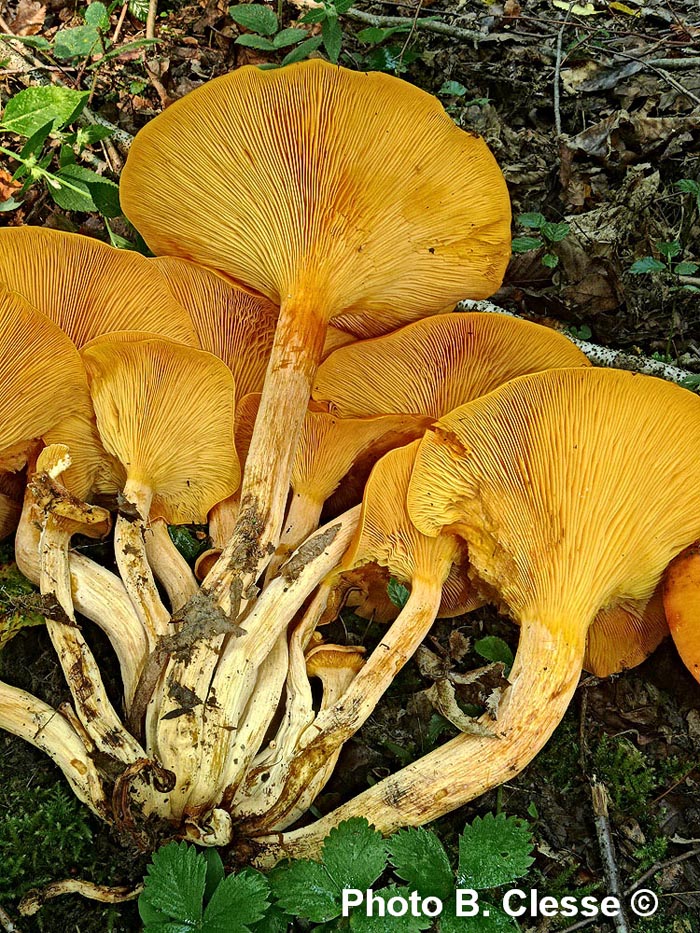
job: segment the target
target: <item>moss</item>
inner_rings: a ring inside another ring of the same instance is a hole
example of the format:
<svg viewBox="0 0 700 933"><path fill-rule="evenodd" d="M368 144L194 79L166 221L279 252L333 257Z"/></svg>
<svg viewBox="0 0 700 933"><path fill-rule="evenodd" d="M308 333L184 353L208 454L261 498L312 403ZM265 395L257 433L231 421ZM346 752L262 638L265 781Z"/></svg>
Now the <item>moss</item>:
<svg viewBox="0 0 700 933"><path fill-rule="evenodd" d="M623 736L611 737L604 734L593 755L595 772L600 780L605 783L615 808L635 816L644 816L648 813L649 797L653 790L660 785L654 766L645 758L642 752Z"/></svg>
<svg viewBox="0 0 700 933"><path fill-rule="evenodd" d="M38 591L21 573L12 559L12 547L4 542L0 547L0 651L18 631L25 627L43 624L44 619L40 611L41 602Z"/></svg>

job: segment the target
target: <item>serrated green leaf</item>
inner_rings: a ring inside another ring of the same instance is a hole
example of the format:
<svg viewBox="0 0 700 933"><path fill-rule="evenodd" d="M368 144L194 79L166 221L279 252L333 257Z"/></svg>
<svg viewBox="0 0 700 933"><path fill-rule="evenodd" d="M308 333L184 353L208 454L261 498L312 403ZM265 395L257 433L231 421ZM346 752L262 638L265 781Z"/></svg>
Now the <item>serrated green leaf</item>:
<svg viewBox="0 0 700 933"><path fill-rule="evenodd" d="M397 875L408 884L409 890L415 890L423 897L436 896L445 901L454 894L454 875L443 845L435 834L422 828L410 828L395 833L388 841L387 846L390 860Z"/></svg>
<svg viewBox="0 0 700 933"><path fill-rule="evenodd" d="M530 237L517 237L512 240L512 252L517 254L524 253L537 249L543 246L543 242L540 238Z"/></svg>
<svg viewBox="0 0 700 933"><path fill-rule="evenodd" d="M570 225L565 222L555 223L547 222L540 227L540 230L546 240L553 243L562 241L570 233Z"/></svg>
<svg viewBox="0 0 700 933"><path fill-rule="evenodd" d="M322 852L322 862L341 892L344 888L368 889L383 872L387 861L386 843L381 834L376 830L363 818L351 818L332 829L324 842Z"/></svg>
<svg viewBox="0 0 700 933"><path fill-rule="evenodd" d="M477 816L472 823L466 826L460 838L459 851L458 887L481 890L505 884L525 874L534 860L531 856L533 846L529 827L526 822L503 814L487 814L483 819Z"/></svg>
<svg viewBox="0 0 700 933"><path fill-rule="evenodd" d="M291 27L281 31L274 37L273 42L276 49L285 48L297 44L305 39L308 35L307 30Z"/></svg>
<svg viewBox="0 0 700 933"><path fill-rule="evenodd" d="M206 872L204 898L204 905L208 903L219 884L224 880L225 874L225 870L223 862L218 852L215 848L204 848L200 851L205 860L207 867Z"/></svg>
<svg viewBox="0 0 700 933"><path fill-rule="evenodd" d="M681 261L674 268L674 273L680 275L693 275L700 267L698 263L691 261Z"/></svg>
<svg viewBox="0 0 700 933"><path fill-rule="evenodd" d="M227 876L216 888L204 913L202 933L249 933L251 924L260 920L264 917L268 904L269 884L261 873L253 869L245 869Z"/></svg>
<svg viewBox="0 0 700 933"><path fill-rule="evenodd" d="M327 17L327 10L324 8L312 8L298 21L302 24L316 24L321 22Z"/></svg>
<svg viewBox="0 0 700 933"><path fill-rule="evenodd" d="M85 20L86 24L93 26L98 29L104 31L109 29L110 23L109 13L106 6L98 0L94 0L96 1L89 4L85 12Z"/></svg>
<svg viewBox="0 0 700 933"><path fill-rule="evenodd" d="M355 36L359 41L365 44L377 45L394 35L398 33L404 33L410 30L410 24L383 28L379 27L368 27L359 31Z"/></svg>
<svg viewBox="0 0 700 933"><path fill-rule="evenodd" d="M634 262L629 271L633 274L643 274L664 271L666 267L664 263L651 256L646 256Z"/></svg>
<svg viewBox="0 0 700 933"><path fill-rule="evenodd" d="M328 15L322 25L322 35L323 45L331 62L337 64L342 44L342 31L337 15Z"/></svg>
<svg viewBox="0 0 700 933"><path fill-rule="evenodd" d="M32 87L22 91L12 97L8 102L3 115L2 122L3 128L18 135L30 137L50 121L54 131L74 121L85 106L89 92L78 92L65 87L48 86L46 87Z"/></svg>
<svg viewBox="0 0 700 933"><path fill-rule="evenodd" d="M387 933L387 929L394 933L420 933L431 928L433 921L427 917L412 917L409 911L402 917L392 916L387 913L384 917L378 916L380 910L378 906L373 910L374 916L368 917L362 906L351 911L349 925L353 933ZM393 885L373 892L375 898L381 899L385 903L395 897L407 898L411 894L409 889Z"/></svg>
<svg viewBox="0 0 700 933"><path fill-rule="evenodd" d="M269 51L275 51L276 47L273 41L261 36L253 34L244 34L237 37L235 44L260 50Z"/></svg>
<svg viewBox="0 0 700 933"><path fill-rule="evenodd" d="M0 38L12 39L13 41L20 42L24 45L29 48L45 51L48 51L52 48L50 42L42 36L21 36L4 34L0 33Z"/></svg>
<svg viewBox="0 0 700 933"><path fill-rule="evenodd" d="M54 57L64 60L68 60L76 58L85 58L102 49L101 35L94 25L86 25L77 27L60 29L56 34L54 41Z"/></svg>
<svg viewBox="0 0 700 933"><path fill-rule="evenodd" d="M78 147L82 150L85 146L90 145L108 138L113 134L114 130L98 124L91 124L87 126L80 127L76 133L72 134L73 140Z"/></svg>
<svg viewBox="0 0 700 933"><path fill-rule="evenodd" d="M163 913L177 923L193 925L201 923L203 912L203 899L207 866L203 857L197 852L196 848L184 842L170 843L154 853L144 881L144 892L140 895L149 906Z"/></svg>
<svg viewBox="0 0 700 933"><path fill-rule="evenodd" d="M387 586L387 594L391 602L400 609L404 608L410 596L410 592L408 588L393 577L391 577Z"/></svg>
<svg viewBox="0 0 700 933"><path fill-rule="evenodd" d="M321 863L303 859L282 866L270 879L273 894L283 909L291 915L321 923L331 920L340 915L341 911L340 893L335 883Z"/></svg>
<svg viewBox="0 0 700 933"><path fill-rule="evenodd" d="M336 14L341 15L345 13L352 7L355 0L338 0L333 4Z"/></svg>
<svg viewBox="0 0 700 933"><path fill-rule="evenodd" d="M557 267L559 263L559 258L556 254L552 253L547 253L542 256L541 262L543 266L548 268L553 269Z"/></svg>
<svg viewBox="0 0 700 933"><path fill-rule="evenodd" d="M546 218L540 213L534 212L520 214L518 217L519 224L527 228L538 229L542 228L546 222Z"/></svg>
<svg viewBox="0 0 700 933"><path fill-rule="evenodd" d="M439 94L445 96L452 96L461 97L467 94L467 88L459 82L455 81L445 81L440 89Z"/></svg>
<svg viewBox="0 0 700 933"><path fill-rule="evenodd" d="M679 180L675 183L675 187L682 191L687 193L700 194L700 183L692 179L684 178Z"/></svg>
<svg viewBox="0 0 700 933"><path fill-rule="evenodd" d="M681 251L681 247L679 242L674 240L675 241L661 241L657 242L656 246L660 254L668 259L674 259Z"/></svg>
<svg viewBox="0 0 700 933"><path fill-rule="evenodd" d="M255 33L265 36L270 36L277 32L279 25L277 17L273 10L260 4L253 3L233 6L229 8L229 13L234 22Z"/></svg>
<svg viewBox="0 0 700 933"><path fill-rule="evenodd" d="M86 179L92 179L95 173L86 168L73 164L61 169L55 176L59 183L66 182L71 186L54 187L50 183L49 190L55 203L64 210L88 212L97 210L88 184Z"/></svg>
<svg viewBox="0 0 700 933"><path fill-rule="evenodd" d="M280 64L283 66L304 60L310 53L319 49L323 41L321 36L315 36L301 43L289 53L285 57Z"/></svg>
<svg viewBox="0 0 700 933"><path fill-rule="evenodd" d="M145 22L147 18L149 9L149 4L148 0L129 0L129 12L141 22Z"/></svg>
<svg viewBox="0 0 700 933"><path fill-rule="evenodd" d="M252 933L287 933L292 918L285 912L279 904L272 904L267 910L265 916L259 921L251 926Z"/></svg>
<svg viewBox="0 0 700 933"><path fill-rule="evenodd" d="M484 659L493 662L502 662L507 670L511 669L514 659L514 655L511 649L504 640L496 636L485 636L475 642L474 647L475 651Z"/></svg>

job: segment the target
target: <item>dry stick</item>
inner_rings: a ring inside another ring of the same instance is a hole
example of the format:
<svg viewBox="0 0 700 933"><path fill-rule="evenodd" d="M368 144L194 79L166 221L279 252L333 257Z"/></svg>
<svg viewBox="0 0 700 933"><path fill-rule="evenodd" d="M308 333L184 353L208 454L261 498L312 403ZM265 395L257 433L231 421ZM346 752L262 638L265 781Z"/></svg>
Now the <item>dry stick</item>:
<svg viewBox="0 0 700 933"><path fill-rule="evenodd" d="M415 29L421 29L454 38L478 42L488 38L481 32L460 27L452 26L442 22L425 19L415 19ZM414 21L414 17L384 16L371 14L353 7L346 12L345 16L360 22L380 28L407 25L411 25Z"/></svg>
<svg viewBox="0 0 700 933"><path fill-rule="evenodd" d="M112 38L112 45L116 44L120 35L128 8L129 0L124 0L120 13Z"/></svg>
<svg viewBox="0 0 700 933"><path fill-rule="evenodd" d="M696 380L700 374L686 370L674 365L655 360L651 358L605 347L575 338L569 334L565 334L569 340L577 346L594 365L607 368L616 368L656 376L681 385L688 380ZM457 304L457 310L504 314L508 316L525 319L520 315L508 311L488 301L475 301L465 300Z"/></svg>
<svg viewBox="0 0 700 933"><path fill-rule="evenodd" d="M664 869L689 859L700 855L700 847L695 849L654 865L634 882L631 886L626 889L625 894L630 894L638 888L651 877Z"/></svg>
<svg viewBox="0 0 700 933"><path fill-rule="evenodd" d="M2 907L0 907L0 923L5 931L8 933L20 933L20 929Z"/></svg>
<svg viewBox="0 0 700 933"><path fill-rule="evenodd" d="M157 0L149 0L149 5L146 23L146 39L155 39L155 29L157 13Z"/></svg>
<svg viewBox="0 0 700 933"><path fill-rule="evenodd" d="M621 893L618 868L616 863L608 810L608 795L606 787L594 776L591 782L591 789L595 827L604 870L608 893L616 898L620 904L620 911L614 918L615 933L629 933L629 929L624 902Z"/></svg>

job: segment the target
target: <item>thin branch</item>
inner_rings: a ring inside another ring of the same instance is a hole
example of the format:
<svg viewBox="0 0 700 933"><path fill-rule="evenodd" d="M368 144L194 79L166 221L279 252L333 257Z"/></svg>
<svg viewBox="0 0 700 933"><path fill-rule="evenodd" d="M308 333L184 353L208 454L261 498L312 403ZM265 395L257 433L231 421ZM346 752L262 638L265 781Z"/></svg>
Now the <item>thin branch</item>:
<svg viewBox="0 0 700 933"><path fill-rule="evenodd" d="M486 38L484 34L478 31L452 26L442 22L424 18L415 19L415 28L454 38L477 42L482 41ZM352 7L346 12L345 16L368 25L383 28L395 26L410 25L414 22L414 17L386 16L375 15Z"/></svg>
<svg viewBox="0 0 700 933"><path fill-rule="evenodd" d="M629 927L620 887L619 874L616 861L608 811L608 793L606 787L594 776L591 782L591 790L595 827L605 876L607 893L617 898L620 905L620 911L614 918L615 933L629 933Z"/></svg>
<svg viewBox="0 0 700 933"><path fill-rule="evenodd" d="M622 369L659 377L681 385L689 381L697 380L699 374L686 370L674 365L655 360L651 358L605 347L575 338L566 333L567 338L579 348L595 366ZM467 301L457 304L457 310L504 314L514 317L522 317L487 301Z"/></svg>

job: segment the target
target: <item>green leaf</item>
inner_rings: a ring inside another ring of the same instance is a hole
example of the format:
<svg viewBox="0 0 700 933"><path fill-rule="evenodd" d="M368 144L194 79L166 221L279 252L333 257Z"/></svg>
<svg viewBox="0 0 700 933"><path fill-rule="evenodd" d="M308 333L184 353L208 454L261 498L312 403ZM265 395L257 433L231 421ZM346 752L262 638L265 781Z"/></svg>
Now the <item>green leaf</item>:
<svg viewBox="0 0 700 933"><path fill-rule="evenodd" d="M399 74L404 72L410 63L420 57L418 52L405 51L402 56L402 47L397 45L390 45L371 49L364 57L362 66L368 69Z"/></svg>
<svg viewBox="0 0 700 933"><path fill-rule="evenodd" d="M539 819L539 812L535 802L531 801L527 809L528 814L531 818L536 820Z"/></svg>
<svg viewBox="0 0 700 933"><path fill-rule="evenodd" d="M183 842L179 843L173 842L155 852L144 880L144 890L140 897L148 907L155 909L180 924L194 926L201 923L203 912L203 899L207 866L204 857L197 852L195 847Z"/></svg>
<svg viewBox="0 0 700 933"><path fill-rule="evenodd" d="M268 51L275 51L277 48L272 40L266 38L255 34L244 34L237 37L235 44L256 49Z"/></svg>
<svg viewBox="0 0 700 933"><path fill-rule="evenodd" d="M533 212L529 213L523 213L518 216L518 221L521 226L534 229L541 229L546 223L546 218L540 213Z"/></svg>
<svg viewBox="0 0 700 933"><path fill-rule="evenodd" d="M42 149L47 138L52 130L53 124L51 120L35 131L27 141L22 148L19 154L21 159L27 159L33 156L38 157Z"/></svg>
<svg viewBox="0 0 700 933"><path fill-rule="evenodd" d="M18 135L30 137L38 130L51 121L53 132L74 121L83 109L88 99L88 92L78 92L65 87L48 86L46 87L31 87L16 94L8 101L2 120L3 128Z"/></svg>
<svg viewBox="0 0 700 933"><path fill-rule="evenodd" d="M680 191L700 195L700 183L692 179L684 178L677 181L675 185Z"/></svg>
<svg viewBox="0 0 700 933"><path fill-rule="evenodd" d="M224 864L218 852L215 848L204 848L200 851L205 860L207 866L205 883L204 900L205 906L209 902L219 884L223 881L225 874Z"/></svg>
<svg viewBox="0 0 700 933"><path fill-rule="evenodd" d="M436 896L445 901L454 894L454 875L444 848L436 834L422 828L411 828L395 833L388 841L387 846L390 860L394 867L395 873L408 884L410 890L415 890L423 897Z"/></svg>
<svg viewBox="0 0 700 933"><path fill-rule="evenodd" d="M634 262L629 271L633 274L644 274L664 271L666 267L664 263L651 256L646 256Z"/></svg>
<svg viewBox="0 0 700 933"><path fill-rule="evenodd" d="M312 8L298 21L302 24L315 24L323 22L326 18L328 14L326 8Z"/></svg>
<svg viewBox="0 0 700 933"><path fill-rule="evenodd" d="M340 915L341 911L340 893L322 863L304 859L294 861L280 867L270 879L273 893L282 907L287 913L319 923L326 922Z"/></svg>
<svg viewBox="0 0 700 933"><path fill-rule="evenodd" d="M700 267L698 263L690 261L681 261L674 268L674 273L678 275L693 275Z"/></svg>
<svg viewBox="0 0 700 933"><path fill-rule="evenodd" d="M553 269L557 267L559 263L559 258L556 254L552 253L547 253L542 256L541 262L543 266L548 268Z"/></svg>
<svg viewBox="0 0 700 933"><path fill-rule="evenodd" d="M48 51L52 48L50 42L42 36L21 36L4 34L0 34L1 39L2 38L12 39L13 41L20 42L29 48L45 51Z"/></svg>
<svg viewBox="0 0 700 933"><path fill-rule="evenodd" d="M512 252L517 254L524 253L537 249L544 245L541 239L533 237L517 237L512 240Z"/></svg>
<svg viewBox="0 0 700 933"><path fill-rule="evenodd" d="M496 636L485 636L475 642L474 647L475 651L484 659L491 662L502 662L508 670L511 668L514 660L514 655L508 644L502 639Z"/></svg>
<svg viewBox="0 0 700 933"><path fill-rule="evenodd" d="M331 62L337 64L342 44L342 30L337 15L328 15L322 25L322 35L323 45Z"/></svg>
<svg viewBox="0 0 700 933"><path fill-rule="evenodd" d="M554 243L563 241L570 231L570 225L565 222L557 223L547 222L541 226L541 232L547 241Z"/></svg>
<svg viewBox="0 0 700 933"><path fill-rule="evenodd" d="M675 240L673 241L661 241L657 242L656 246L660 254L668 259L674 259L681 251L681 244Z"/></svg>
<svg viewBox="0 0 700 933"><path fill-rule="evenodd" d="M15 200L14 196L11 196L5 200L0 202L0 212L8 212L16 209L22 206L23 202Z"/></svg>
<svg viewBox="0 0 700 933"><path fill-rule="evenodd" d="M108 138L112 135L114 131L108 127L97 124L80 127L76 133L71 135L74 138L67 140L74 142L81 150L87 146Z"/></svg>
<svg viewBox="0 0 700 933"><path fill-rule="evenodd" d="M99 31L93 25L84 25L79 27L60 29L56 34L54 42L54 54L57 58L65 60L76 58L85 58L97 51L102 50L102 43Z"/></svg>
<svg viewBox="0 0 700 933"><path fill-rule="evenodd" d="M269 884L261 873L253 869L244 869L225 878L217 887L204 913L203 933L249 933L251 924L260 920L264 917L268 904Z"/></svg>
<svg viewBox="0 0 700 933"><path fill-rule="evenodd" d="M392 603L400 609L403 609L409 599L410 593L409 589L391 576L387 588L387 594Z"/></svg>
<svg viewBox="0 0 700 933"><path fill-rule="evenodd" d="M238 24L251 31L260 35L270 36L277 32L279 25L276 14L270 9L260 4L253 3L233 6L229 8L229 13L232 19Z"/></svg>
<svg viewBox="0 0 700 933"><path fill-rule="evenodd" d="M279 32L274 38L273 42L276 49L279 49L297 44L307 37L308 34L306 30L290 27Z"/></svg>
<svg viewBox="0 0 700 933"><path fill-rule="evenodd" d="M208 546L206 536L198 537L188 527L181 525L169 525L168 530L171 539L180 553L191 565Z"/></svg>
<svg viewBox="0 0 700 933"><path fill-rule="evenodd" d="M289 53L285 57L280 64L283 66L304 60L310 53L319 49L323 41L321 36L315 36L301 43Z"/></svg>
<svg viewBox="0 0 700 933"><path fill-rule="evenodd" d="M440 933L514 933L519 929L514 920L507 916L502 909L486 901L479 900L479 915L472 917L456 917L455 910L449 903L440 918Z"/></svg>
<svg viewBox="0 0 700 933"><path fill-rule="evenodd" d="M129 5L128 7L130 14L140 21L145 22L147 18L149 9L149 0L129 0Z"/></svg>
<svg viewBox="0 0 700 933"><path fill-rule="evenodd" d="M487 814L483 819L477 816L470 825L466 826L460 838L459 851L458 886L462 888L487 889L508 883L525 874L534 860L531 855L533 847L529 825L524 821L501 814Z"/></svg>
<svg viewBox="0 0 700 933"><path fill-rule="evenodd" d="M57 173L55 177L59 182L64 181L69 183L71 187L62 186L57 188L49 183L49 190L55 203L64 210L88 212L97 210L87 181L95 177L95 173L85 167L76 165L68 165Z"/></svg>
<svg viewBox="0 0 700 933"><path fill-rule="evenodd" d="M351 911L349 925L353 933L387 933L387 929L394 933L420 933L432 927L433 921L427 917L412 917L409 910L403 917L390 916L387 912L384 917L378 916L379 908L375 907L374 916L368 918L363 907L359 907ZM390 899L398 896L405 898L410 895L410 889L399 887L394 885L374 892L374 897L380 899L386 904Z"/></svg>
<svg viewBox="0 0 700 933"><path fill-rule="evenodd" d="M464 85L456 81L445 81L440 89L438 93L444 96L451 96L462 97L466 95L467 89Z"/></svg>
<svg viewBox="0 0 700 933"><path fill-rule="evenodd" d="M353 5L356 0L336 0L338 1L331 5L334 7L336 14L341 15L347 12Z"/></svg>
<svg viewBox="0 0 700 933"><path fill-rule="evenodd" d="M86 24L93 26L98 30L105 31L109 29L110 23L109 13L106 6L101 2L91 2L88 6L85 12L85 20Z"/></svg>
<svg viewBox="0 0 700 933"><path fill-rule="evenodd" d="M347 888L368 889L384 870L387 861L386 844L381 834L376 830L363 818L351 818L332 829L323 844L322 859L324 865L340 889Z"/></svg>
<svg viewBox="0 0 700 933"><path fill-rule="evenodd" d="M410 30L410 24L403 25L384 28L378 27L368 27L359 31L355 36L359 41L365 44L377 45L394 35L398 33L404 33Z"/></svg>

